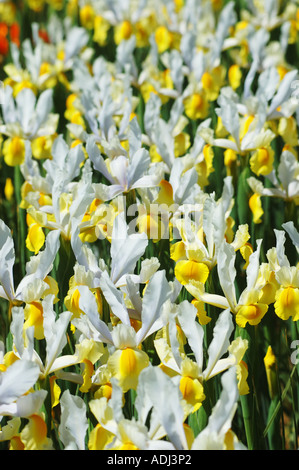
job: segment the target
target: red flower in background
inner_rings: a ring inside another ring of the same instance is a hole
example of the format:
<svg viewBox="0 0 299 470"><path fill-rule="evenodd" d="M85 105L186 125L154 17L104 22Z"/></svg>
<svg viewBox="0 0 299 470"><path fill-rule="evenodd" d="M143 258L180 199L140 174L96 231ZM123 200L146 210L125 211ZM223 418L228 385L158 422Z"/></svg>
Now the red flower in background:
<svg viewBox="0 0 299 470"><path fill-rule="evenodd" d="M38 33L39 37L45 42L48 43L50 43L50 41L47 31L44 29L40 29Z"/></svg>
<svg viewBox="0 0 299 470"><path fill-rule="evenodd" d="M20 45L20 28L18 23L13 23L10 27L5 23L0 23L0 55L5 56L8 54L9 50L9 43L10 41L14 43L19 47Z"/></svg>
<svg viewBox="0 0 299 470"><path fill-rule="evenodd" d="M20 45L20 27L18 23L13 23L10 28L9 33L10 33L10 37L11 41L17 45L18 48Z"/></svg>
<svg viewBox="0 0 299 470"><path fill-rule="evenodd" d="M4 56L8 54L9 48L9 42L7 38L8 32L8 26L4 23L0 23L0 54Z"/></svg>

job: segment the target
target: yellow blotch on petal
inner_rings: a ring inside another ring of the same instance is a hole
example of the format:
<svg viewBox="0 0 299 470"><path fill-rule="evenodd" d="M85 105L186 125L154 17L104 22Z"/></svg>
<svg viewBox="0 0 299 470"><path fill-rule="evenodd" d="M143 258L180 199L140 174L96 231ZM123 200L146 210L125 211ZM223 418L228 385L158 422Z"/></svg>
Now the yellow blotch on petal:
<svg viewBox="0 0 299 470"><path fill-rule="evenodd" d="M90 432L88 444L88 449L91 450L104 450L109 443L112 442L113 438L115 437L113 433L104 428L99 424L97 424L94 429Z"/></svg>
<svg viewBox="0 0 299 470"><path fill-rule="evenodd" d="M206 98L204 93L194 93L186 98L184 101L184 106L186 115L192 120L203 119L207 117L209 108L209 104Z"/></svg>
<svg viewBox="0 0 299 470"><path fill-rule="evenodd" d="M156 213L150 213L148 214L143 214L138 217L137 222L138 228L140 233L146 233L149 239L153 240L155 242L166 236L166 231L169 227L168 223L162 221L160 214Z"/></svg>
<svg viewBox="0 0 299 470"><path fill-rule="evenodd" d="M293 321L299 320L299 289L292 286L288 286L286 287L281 287L277 292L275 298L276 300L274 304L275 314L276 312L277 316L284 320L288 320L288 318L292 317Z"/></svg>
<svg viewBox="0 0 299 470"><path fill-rule="evenodd" d="M53 408L59 404L59 401L61 393L61 389L58 385L56 381L56 376L52 375L54 376L49 377L49 381L51 398L51 403L52 408Z"/></svg>
<svg viewBox="0 0 299 470"><path fill-rule="evenodd" d="M32 302L25 305L24 312L25 323L24 324L24 329L34 326L34 337L39 340L44 338L43 317L43 308L41 302Z"/></svg>
<svg viewBox="0 0 299 470"><path fill-rule="evenodd" d="M72 124L80 125L84 130L86 127L83 115L81 113L79 110L77 110L72 113L71 120L70 120Z"/></svg>
<svg viewBox="0 0 299 470"><path fill-rule="evenodd" d="M54 295L53 303L55 303L59 300L57 296L59 292L59 287L57 282L54 278L50 276L45 276L47 277L42 280L47 284L48 284L49 288L46 289L43 294L43 298L47 296L48 295Z"/></svg>
<svg viewBox="0 0 299 470"><path fill-rule="evenodd" d="M161 53L165 52L165 51L171 47L173 39L173 36L171 32L164 26L160 26L156 29L155 34L155 40L158 48L158 52Z"/></svg>
<svg viewBox="0 0 299 470"><path fill-rule="evenodd" d="M291 152L296 158L297 161L298 159L298 153L296 149L292 146L288 144L285 144L282 149L282 152L287 151Z"/></svg>
<svg viewBox="0 0 299 470"><path fill-rule="evenodd" d="M50 205L48 206L52 205L52 197L49 195L42 193L40 193L40 196L38 200L39 205L41 206ZM29 223L28 225L30 225Z"/></svg>
<svg viewBox="0 0 299 470"><path fill-rule="evenodd" d="M235 64L231 66L230 67L228 71L228 77L229 83L233 90L236 90L240 86L242 78L242 74L240 66L236 64Z"/></svg>
<svg viewBox="0 0 299 470"><path fill-rule="evenodd" d="M21 189L21 195L22 199L20 204L20 208L25 209L27 209L28 208L30 204L25 200L26 197L33 189L32 185L26 181L25 181L22 186Z"/></svg>
<svg viewBox="0 0 299 470"><path fill-rule="evenodd" d="M211 318L207 316L207 314L204 307L204 302L199 300L193 299L191 303L196 307L197 311L197 316L198 320L201 325L205 325L209 323L211 320Z"/></svg>
<svg viewBox="0 0 299 470"><path fill-rule="evenodd" d="M186 252L185 245L183 241L180 241L170 245L170 258L175 261L177 262L178 261L186 258Z"/></svg>
<svg viewBox="0 0 299 470"><path fill-rule="evenodd" d="M169 205L173 204L173 189L171 185L168 181L163 179L164 180L161 180L159 184L160 190L157 198L156 201L158 204L165 204Z"/></svg>
<svg viewBox="0 0 299 470"><path fill-rule="evenodd" d="M224 67L219 66L209 71L204 72L201 78L201 83L204 90L206 94L208 101L215 101L219 95L220 89L224 82L225 72L226 74Z"/></svg>
<svg viewBox="0 0 299 470"><path fill-rule="evenodd" d="M75 288L70 289L67 294L64 300L64 303L68 311L72 312L73 315L72 318L79 318L81 314L82 313L83 313L79 306L80 294L80 293L77 287L73 287Z"/></svg>
<svg viewBox="0 0 299 470"><path fill-rule="evenodd" d="M149 38L152 33L155 29L157 20L155 16L154 12L152 12L146 17L142 18L142 17L135 23L134 28L135 26L136 47L145 47L149 45Z"/></svg>
<svg viewBox="0 0 299 470"><path fill-rule="evenodd" d="M47 438L47 427L45 422L42 416L35 414L30 416L28 424L25 426L20 435L21 439L25 446L25 450L45 450L51 448L51 440Z"/></svg>
<svg viewBox="0 0 299 470"><path fill-rule="evenodd" d="M44 159L50 159L53 157L52 156L51 152L53 143L56 137L57 136L40 136L33 140L31 144L32 152L33 157L39 160Z"/></svg>
<svg viewBox="0 0 299 470"><path fill-rule="evenodd" d="M5 367L5 369L11 365L18 360L19 360L19 357L12 351L10 351L6 353L3 360L3 365L1 365Z"/></svg>
<svg viewBox="0 0 299 470"><path fill-rule="evenodd" d="M279 75L280 80L281 82L287 73L288 73L288 69L286 67L282 65L278 65L276 68L277 71Z"/></svg>
<svg viewBox="0 0 299 470"><path fill-rule="evenodd" d="M13 88L13 96L16 97L20 92L21 91L26 88L27 89L31 89L36 96L37 92L37 88L36 85L32 84L29 80L23 80L19 82L16 82Z"/></svg>
<svg viewBox="0 0 299 470"><path fill-rule="evenodd" d="M84 365L83 376L83 383L79 390L83 393L87 393L89 391L92 384L91 378L93 374L94 370L92 362L86 359L81 363Z"/></svg>
<svg viewBox="0 0 299 470"><path fill-rule="evenodd" d="M28 250L34 252L34 254L37 254L44 244L45 240L45 235L42 228L39 224L35 223L33 223L29 226L28 233L26 239L26 246Z"/></svg>
<svg viewBox="0 0 299 470"><path fill-rule="evenodd" d="M15 137L6 139L3 145L3 154L5 163L9 166L15 167L14 166L20 165L24 162L25 156L25 145L24 140L19 137Z"/></svg>
<svg viewBox="0 0 299 470"><path fill-rule="evenodd" d="M116 45L118 45L124 40L128 40L131 36L133 33L133 27L131 23L127 20L124 20L123 22L115 26L114 33L114 38Z"/></svg>
<svg viewBox="0 0 299 470"><path fill-rule="evenodd" d="M236 162L238 157L237 152L232 149L226 149L224 152L224 162L226 169L228 177L229 176L232 174L232 168L235 163Z"/></svg>
<svg viewBox="0 0 299 470"><path fill-rule="evenodd" d="M175 136L174 143L174 154L176 158L181 156L185 154L190 146L191 144L190 138L189 134L183 132Z"/></svg>
<svg viewBox="0 0 299 470"><path fill-rule="evenodd" d="M13 197L14 193L14 187L11 178L7 177L6 180L5 184L4 191L5 198L9 201L11 201Z"/></svg>
<svg viewBox="0 0 299 470"><path fill-rule="evenodd" d="M40 66L40 68L39 72L40 76L47 74L50 74L51 70L51 64L48 62L42 62Z"/></svg>
<svg viewBox="0 0 299 470"><path fill-rule="evenodd" d="M149 149L149 153L151 160L154 163L163 161L161 156L158 152L157 150L157 146L154 144L152 144ZM145 100L147 101L149 97Z"/></svg>
<svg viewBox="0 0 299 470"><path fill-rule="evenodd" d="M128 391L130 389L136 389L138 382L138 378L140 373L143 369L149 365L149 360L148 356L144 351L137 349L133 349L128 347L122 350L118 350L111 355L108 360L108 368L111 372L118 380L120 385L124 392Z"/></svg>
<svg viewBox="0 0 299 470"><path fill-rule="evenodd" d="M192 413L198 410L202 404L202 402L205 398L202 384L200 383L198 379L187 376L183 376L180 381L180 385L179 387L183 397L189 405L192 405Z"/></svg>
<svg viewBox="0 0 299 470"><path fill-rule="evenodd" d="M191 449L192 445L194 441L195 437L194 433L191 427L186 423L183 424L184 432L186 437L188 449Z"/></svg>
<svg viewBox="0 0 299 470"><path fill-rule="evenodd" d="M228 216L226 221L226 225L225 238L228 243L232 243L235 235L234 227L235 225L235 221L233 217L229 216Z"/></svg>
<svg viewBox="0 0 299 470"><path fill-rule="evenodd" d="M240 139L242 142L242 140L249 130L251 125L255 118L254 115L245 115L243 120L241 121L240 134Z"/></svg>
<svg viewBox="0 0 299 470"><path fill-rule="evenodd" d="M177 279L182 285L186 285L191 281L199 282L204 284L208 278L209 274L209 270L206 264L198 262L191 260L181 260L176 263L175 270L175 275Z"/></svg>
<svg viewBox="0 0 299 470"><path fill-rule="evenodd" d="M246 243L240 248L240 252L244 260L245 260L245 264L243 265L243 269L246 270L248 266L249 260L249 258L253 252L253 248L251 244L250 243Z"/></svg>
<svg viewBox="0 0 299 470"><path fill-rule="evenodd" d="M93 41L97 43L98 45L102 47L106 45L107 41L107 37L110 26L109 22L103 17L99 15L97 15L94 20L94 30Z"/></svg>
<svg viewBox="0 0 299 470"><path fill-rule="evenodd" d="M222 8L223 4L223 0L211 0L211 5L212 3L213 10L218 11Z"/></svg>
<svg viewBox="0 0 299 470"><path fill-rule="evenodd" d="M257 194L255 193L250 197L249 202L249 207L253 215L253 223L258 224L262 222L262 217L264 213L262 206L261 197Z"/></svg>
<svg viewBox="0 0 299 470"><path fill-rule="evenodd" d="M213 85L213 79L210 73L206 72L204 72L201 79L203 87L203 88L208 89L210 89Z"/></svg>
<svg viewBox="0 0 299 470"><path fill-rule="evenodd" d="M277 374L277 362L276 357L273 351L271 346L269 344L267 351L267 352L264 358L264 362L267 379L269 393L272 400L278 393Z"/></svg>
<svg viewBox="0 0 299 470"><path fill-rule="evenodd" d="M110 383L106 383L106 384L100 386L100 387L94 394L94 398L97 399L104 397L108 400L111 398L112 394L112 386Z"/></svg>
<svg viewBox="0 0 299 470"><path fill-rule="evenodd" d="M209 177L212 172L214 172L213 162L214 156L214 152L212 147L208 144L206 144L203 149L202 154L203 158L199 161L196 163L195 168L198 174L198 184L203 188L209 184Z"/></svg>
<svg viewBox="0 0 299 470"><path fill-rule="evenodd" d="M90 4L85 4L80 8L79 15L80 21L82 26L89 30L91 30L94 26L95 12L93 8Z"/></svg>
<svg viewBox="0 0 299 470"><path fill-rule="evenodd" d="M45 0L28 0L28 4L29 8L35 12L41 12L43 9L45 4Z"/></svg>
<svg viewBox="0 0 299 470"><path fill-rule="evenodd" d="M50 89L55 87L57 83L57 77L56 73L55 66L47 62L43 62L40 67L40 71L39 72L42 82L42 88L44 89L48 88Z"/></svg>
<svg viewBox="0 0 299 470"><path fill-rule="evenodd" d="M11 438L9 446L9 450L25 450L25 446L21 440L20 436L13 436L15 437Z"/></svg>
<svg viewBox="0 0 299 470"><path fill-rule="evenodd" d="M82 229L79 235L80 239L83 243L91 243L95 242L98 238L98 235L97 226L92 226L90 227L89 227ZM82 222L89 221L90 219L91 218L87 215L85 215L82 220Z"/></svg>
<svg viewBox="0 0 299 470"><path fill-rule="evenodd" d="M230 429L226 432L225 436L224 441L225 450L234 450L234 439L235 435L231 429Z"/></svg>
<svg viewBox="0 0 299 470"><path fill-rule="evenodd" d="M239 307L236 316L236 320L237 324L241 327L245 327L248 322L251 325L258 325L268 310L268 305L260 303L254 303L256 304L243 305Z"/></svg>
<svg viewBox="0 0 299 470"><path fill-rule="evenodd" d="M157 95L158 93L154 86L150 83L146 81L140 85L140 91L142 95L144 102L147 103L152 93ZM156 148L156 146L150 146L152 147Z"/></svg>
<svg viewBox="0 0 299 470"><path fill-rule="evenodd" d="M119 363L120 369L120 373L124 376L128 375L132 375L135 371L137 364L137 358L133 349L129 348L126 348L122 353L120 359L120 365Z"/></svg>
<svg viewBox="0 0 299 470"><path fill-rule="evenodd" d="M240 361L237 368L237 369L238 388L240 395L245 395L249 393L249 387L247 382L248 374L248 368L247 364L243 361Z"/></svg>
<svg viewBox="0 0 299 470"><path fill-rule="evenodd" d="M220 116L217 117L217 122L215 130L215 134L217 138L224 138L228 136L228 132L224 125L223 126L223 122Z"/></svg>
<svg viewBox="0 0 299 470"><path fill-rule="evenodd" d="M265 303L269 305L275 302L275 299L276 293L280 287L280 286L275 276L275 272L269 270L269 272L264 279L263 285L261 289L261 294L259 300L261 303ZM264 266L266 265L262 265L262 267Z"/></svg>
<svg viewBox="0 0 299 470"><path fill-rule="evenodd" d="M251 170L258 176L262 175L264 176L269 174L273 169L274 157L274 153L273 148L269 147L267 148L261 148L255 151L250 158L250 162L249 160Z"/></svg>
<svg viewBox="0 0 299 470"><path fill-rule="evenodd" d="M122 445L117 449L121 450L139 450L138 447L133 444L134 443L129 442L127 443L126 443Z"/></svg>
<svg viewBox="0 0 299 470"><path fill-rule="evenodd" d="M279 121L278 128L278 133L283 139L286 144L292 147L296 147L298 143L298 132L296 119L292 116L291 116L287 118L286 117L282 117Z"/></svg>

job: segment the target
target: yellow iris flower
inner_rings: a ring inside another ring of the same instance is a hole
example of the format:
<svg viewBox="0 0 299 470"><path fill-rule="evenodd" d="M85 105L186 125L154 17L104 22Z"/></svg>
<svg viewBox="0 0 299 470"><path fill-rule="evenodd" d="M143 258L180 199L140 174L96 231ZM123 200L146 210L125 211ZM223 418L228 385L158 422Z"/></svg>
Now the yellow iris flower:
<svg viewBox="0 0 299 470"><path fill-rule="evenodd" d="M4 191L5 198L9 201L11 201L13 197L14 193L14 187L12 181L12 179L8 177L6 180L5 184Z"/></svg>
<svg viewBox="0 0 299 470"><path fill-rule="evenodd" d="M242 304L239 304L236 311L236 322L240 327L244 327L248 323L251 325L255 325L259 324L264 316L268 310L268 305L264 304L259 301L259 296L260 296L259 292L254 291L250 291L247 295L242 297Z"/></svg>
<svg viewBox="0 0 299 470"><path fill-rule="evenodd" d="M188 118L192 120L204 119L208 116L209 108L209 102L205 91L200 92L196 92L187 97L184 101L185 112Z"/></svg>
<svg viewBox="0 0 299 470"><path fill-rule="evenodd" d="M195 261L196 260L182 260L177 262L175 266L175 275L179 282L183 285L187 284L191 281L198 282L204 284L208 278L209 274L209 269L206 264Z"/></svg>
<svg viewBox="0 0 299 470"><path fill-rule="evenodd" d="M155 40L158 48L158 52L161 54L169 49L178 47L179 43L180 36L179 33L173 32L169 30L166 26L162 25L156 28L155 33Z"/></svg>
<svg viewBox="0 0 299 470"><path fill-rule="evenodd" d="M108 367L111 371L113 377L116 377L120 386L124 392L128 391L130 389L136 390L138 382L138 378L141 371L148 366L150 362L147 353L139 349L128 347L118 350L112 354L109 358L107 363Z"/></svg>
<svg viewBox="0 0 299 470"><path fill-rule="evenodd" d="M95 13L94 9L91 5L87 3L80 8L79 13L79 18L81 23L86 29L90 30L94 28Z"/></svg>
<svg viewBox="0 0 299 470"><path fill-rule="evenodd" d="M107 41L108 32L110 28L110 24L109 23L106 19L99 15L95 15L97 16L94 19L94 30L93 41L100 45L101 46L105 46Z"/></svg>
<svg viewBox="0 0 299 470"><path fill-rule="evenodd" d="M24 427L20 434L20 440L24 446L24 450L52 450L53 448L52 440L47 437L47 426L45 422L45 416L36 414L31 416L30 416L28 424Z"/></svg>
<svg viewBox="0 0 299 470"><path fill-rule="evenodd" d="M88 444L88 449L91 450L104 450L108 444L110 444L114 438L114 434L108 430L104 428L101 424L98 423L92 430L90 433Z"/></svg>
<svg viewBox="0 0 299 470"><path fill-rule="evenodd" d="M45 240L45 235L42 227L27 213L26 219L27 221L28 229L28 233L26 239L26 246L28 250L34 252L34 254L37 254L44 244Z"/></svg>
<svg viewBox="0 0 299 470"><path fill-rule="evenodd" d="M286 320L291 317L293 321L297 321L299 318L299 279L298 270L295 266L290 267L284 266L276 273L276 278L280 286L277 291L275 297L275 301L274 306L275 312L281 319Z"/></svg>
<svg viewBox="0 0 299 470"><path fill-rule="evenodd" d="M114 29L114 40L117 45L118 45L124 40L128 40L131 36L133 33L133 27L129 20L125 20L115 26Z"/></svg>
<svg viewBox="0 0 299 470"><path fill-rule="evenodd" d="M275 355L271 346L269 344L267 351L267 352L264 358L264 362L266 373L268 385L269 393L272 400L277 394L278 392L277 366L277 360Z"/></svg>
<svg viewBox="0 0 299 470"><path fill-rule="evenodd" d="M25 156L25 144L23 139L19 137L16 137L18 136L6 139L3 145L3 154L5 163L9 166L15 166L20 165L24 162Z"/></svg>
<svg viewBox="0 0 299 470"><path fill-rule="evenodd" d="M249 162L251 170L258 176L262 175L264 176L268 174L273 170L274 156L274 150L270 147L265 148L260 148L255 151L250 158Z"/></svg>
<svg viewBox="0 0 299 470"><path fill-rule="evenodd" d="M259 195L255 193L255 194L252 195L249 200L249 205L251 212L252 210L253 218L253 222L256 224L258 224L262 222L262 217L264 213L262 206L261 198L260 195Z"/></svg>

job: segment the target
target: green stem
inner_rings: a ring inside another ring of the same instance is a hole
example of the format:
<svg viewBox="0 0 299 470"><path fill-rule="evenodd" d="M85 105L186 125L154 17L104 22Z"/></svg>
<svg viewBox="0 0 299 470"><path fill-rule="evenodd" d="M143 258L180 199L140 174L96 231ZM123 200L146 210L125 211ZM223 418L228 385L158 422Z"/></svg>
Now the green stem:
<svg viewBox="0 0 299 470"><path fill-rule="evenodd" d="M21 193L21 189L23 182L23 178L19 166L14 166L14 183L15 193L17 205L17 219L18 241L18 246L20 265L20 270L23 277L25 275L26 253L26 248L25 244L26 236L26 225L25 214L20 207L21 201L22 200Z"/></svg>
<svg viewBox="0 0 299 470"><path fill-rule="evenodd" d="M254 448L254 438L252 422L252 406L251 395L244 395L240 397L240 399L241 405L244 425L247 442L247 446L248 450L253 450Z"/></svg>
<svg viewBox="0 0 299 470"><path fill-rule="evenodd" d="M269 428L268 429L267 438L268 436L269 448L271 450L282 450L281 448L282 446L279 429L279 420L275 414L275 419L271 419L277 406L279 406L280 401L278 396L271 400L271 401L268 412L268 422L272 422Z"/></svg>

